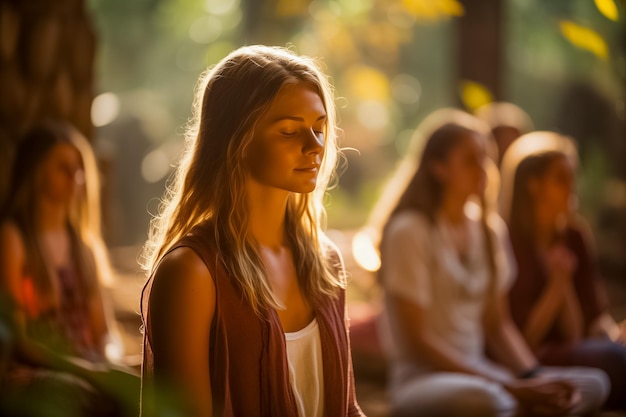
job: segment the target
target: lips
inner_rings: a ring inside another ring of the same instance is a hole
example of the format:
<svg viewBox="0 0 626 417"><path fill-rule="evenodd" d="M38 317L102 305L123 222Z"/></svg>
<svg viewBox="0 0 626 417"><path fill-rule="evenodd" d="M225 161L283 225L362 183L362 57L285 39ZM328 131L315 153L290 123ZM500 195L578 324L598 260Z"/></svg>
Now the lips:
<svg viewBox="0 0 626 417"><path fill-rule="evenodd" d="M304 172L317 172L319 169L319 165L315 164L304 167L294 169L297 171Z"/></svg>

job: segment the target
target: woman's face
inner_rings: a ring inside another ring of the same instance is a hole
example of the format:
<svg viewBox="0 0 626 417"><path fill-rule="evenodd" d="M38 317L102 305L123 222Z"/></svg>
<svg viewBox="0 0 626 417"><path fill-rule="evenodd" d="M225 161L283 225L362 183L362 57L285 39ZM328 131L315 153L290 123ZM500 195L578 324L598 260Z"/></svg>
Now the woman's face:
<svg viewBox="0 0 626 417"><path fill-rule="evenodd" d="M326 116L326 112L319 94L307 84L299 83L297 84L288 84L282 87L268 109L258 122L252 139L246 151L245 159L248 167L250 180L265 186L298 193L308 193L314 191L320 165L324 154L324 131Z"/></svg>
<svg viewBox="0 0 626 417"><path fill-rule="evenodd" d="M485 140L479 133L465 133L459 140L450 150L444 161L435 164L435 170L436 174L444 186L446 192L463 198L467 198L472 195L483 193L485 185L485 172L484 168L485 150Z"/></svg>
<svg viewBox="0 0 626 417"><path fill-rule="evenodd" d="M40 186L39 191L40 195L56 203L63 204L69 204L77 192L84 183L84 173L80 155L77 149L71 145L66 143L60 143L55 145L44 160L41 168L39 182Z"/></svg>
<svg viewBox="0 0 626 417"><path fill-rule="evenodd" d="M540 206L545 208L556 217L570 212L574 188L575 172L575 168L573 162L563 154L555 157L550 162L545 173L537 179L531 181L531 191L536 206Z"/></svg>

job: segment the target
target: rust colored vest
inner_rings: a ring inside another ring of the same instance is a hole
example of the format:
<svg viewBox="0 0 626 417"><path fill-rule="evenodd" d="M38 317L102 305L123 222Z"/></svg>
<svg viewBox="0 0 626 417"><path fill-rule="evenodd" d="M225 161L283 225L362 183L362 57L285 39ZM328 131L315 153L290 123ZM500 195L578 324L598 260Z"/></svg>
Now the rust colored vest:
<svg viewBox="0 0 626 417"><path fill-rule="evenodd" d="M213 249L206 243L213 241L205 229L199 227L172 248L188 247L195 251L206 265L215 283L216 303L213 321L210 328L210 366L214 416L237 417L271 416L298 417L298 411L290 384L284 333L276 311L270 308L260 317L255 314L231 278ZM315 311L320 333L323 360L325 417L362 416L355 399L351 357L349 351L349 342L344 319L345 296L343 288L336 299L327 299ZM153 361L147 317L147 310L152 278L144 286L142 301L143 320L145 328L143 344L143 376L149 377L153 369Z"/></svg>

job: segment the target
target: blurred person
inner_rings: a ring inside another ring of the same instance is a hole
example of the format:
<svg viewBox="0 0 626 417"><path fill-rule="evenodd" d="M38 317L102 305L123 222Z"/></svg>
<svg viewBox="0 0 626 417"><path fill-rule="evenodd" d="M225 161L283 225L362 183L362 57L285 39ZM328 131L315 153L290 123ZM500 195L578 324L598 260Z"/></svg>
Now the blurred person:
<svg viewBox="0 0 626 417"><path fill-rule="evenodd" d="M515 104L507 102L492 102L482 106L475 111L475 115L489 126L493 137L497 146L497 158L493 159L500 167L502 158L509 146L520 136L533 130L533 123L531 118L525 111Z"/></svg>
<svg viewBox="0 0 626 417"><path fill-rule="evenodd" d="M345 313L345 274L340 254L321 229L325 211L321 202L338 157L336 117L332 91L328 80L312 60L278 47L248 46L233 51L200 79L195 106L195 119L188 131L186 148L160 212L153 222L146 248L146 269L150 277L142 295L142 312L145 330L142 387L142 415L166 415L172 408L188 416L363 416L357 405Z"/></svg>
<svg viewBox="0 0 626 417"><path fill-rule="evenodd" d="M390 369L389 392L393 414L397 416L532 416L591 415L601 407L609 391L608 377L602 371L591 368L541 368L509 316L507 291L511 284L514 267L505 225L485 201L485 165L488 128L473 116L458 110L437 115L439 124L429 128L418 166L402 192L384 227L380 247L382 264L379 275L385 294L385 307L381 321L381 338L389 353Z"/></svg>
<svg viewBox="0 0 626 417"><path fill-rule="evenodd" d="M509 295L513 318L521 329L528 343L544 364L562 366L577 365L602 368L610 377L612 388L606 407L626 409L626 349L623 332L608 311L609 306L604 283L599 274L588 228L576 211L575 179L577 167L577 150L572 140L553 132L532 132L521 137L509 149L503 159L503 183L502 204L503 214L508 224L518 266L517 277Z"/></svg>
<svg viewBox="0 0 626 417"><path fill-rule="evenodd" d="M3 413L22 415L60 415L74 416L133 415L138 411L139 378L120 365L114 365L105 355L114 342L114 323L104 298L101 283L108 279L110 268L100 233L100 218L98 178L94 156L86 139L71 125L58 121L48 121L27 134L20 143L17 152L6 206L3 211L0 229L0 294L2 298L2 324L8 331L3 333L4 350L9 352L8 363L1 381L0 407Z"/></svg>

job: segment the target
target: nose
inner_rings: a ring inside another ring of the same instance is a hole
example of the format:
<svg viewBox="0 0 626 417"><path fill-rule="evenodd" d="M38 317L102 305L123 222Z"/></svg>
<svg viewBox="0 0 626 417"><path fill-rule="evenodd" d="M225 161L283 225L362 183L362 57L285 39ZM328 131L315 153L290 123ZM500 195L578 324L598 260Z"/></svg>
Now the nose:
<svg viewBox="0 0 626 417"><path fill-rule="evenodd" d="M308 155L309 154L320 154L324 149L325 142L323 133L316 132L312 129L306 133L303 146L303 153Z"/></svg>

